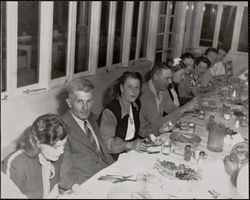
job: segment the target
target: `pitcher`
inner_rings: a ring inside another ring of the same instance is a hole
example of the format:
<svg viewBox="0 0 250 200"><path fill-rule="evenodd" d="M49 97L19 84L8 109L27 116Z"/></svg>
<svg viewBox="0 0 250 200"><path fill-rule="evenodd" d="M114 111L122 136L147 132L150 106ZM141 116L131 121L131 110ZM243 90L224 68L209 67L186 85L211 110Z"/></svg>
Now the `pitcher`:
<svg viewBox="0 0 250 200"><path fill-rule="evenodd" d="M224 139L224 138L226 134L226 128L223 124L219 124L215 123L213 118L210 117L209 122L207 125L207 128L209 132L208 136L207 147L210 151L217 152L221 152L223 151Z"/></svg>

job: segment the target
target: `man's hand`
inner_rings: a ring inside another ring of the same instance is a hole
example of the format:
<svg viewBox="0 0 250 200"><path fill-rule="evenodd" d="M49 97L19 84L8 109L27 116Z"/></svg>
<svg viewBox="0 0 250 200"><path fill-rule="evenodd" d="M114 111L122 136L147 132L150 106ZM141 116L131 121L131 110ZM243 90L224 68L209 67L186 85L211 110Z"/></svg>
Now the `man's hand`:
<svg viewBox="0 0 250 200"><path fill-rule="evenodd" d="M141 152L146 151L147 147L147 146L142 139L138 139L136 140L131 142L131 149L135 150L136 151Z"/></svg>
<svg viewBox="0 0 250 200"><path fill-rule="evenodd" d="M199 108L199 102L198 98L199 99L198 97L194 97L193 99L182 106L182 111L183 113L189 111L193 111Z"/></svg>

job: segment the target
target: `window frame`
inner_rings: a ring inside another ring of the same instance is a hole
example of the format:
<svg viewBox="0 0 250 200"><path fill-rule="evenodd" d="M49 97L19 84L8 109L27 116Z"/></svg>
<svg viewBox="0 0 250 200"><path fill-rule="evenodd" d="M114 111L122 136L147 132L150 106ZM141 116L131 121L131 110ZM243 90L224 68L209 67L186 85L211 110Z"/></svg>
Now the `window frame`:
<svg viewBox="0 0 250 200"><path fill-rule="evenodd" d="M145 57L139 58L142 35L143 12L145 12L145 2L140 1L139 7L137 35L135 60L129 61L131 34L134 2L123 2L123 14L121 42L121 62L113 64L113 53L115 34L114 35L115 28L116 12L117 2L110 2L110 14L108 34L107 61L106 66L98 69L98 52L100 27L101 7L102 2L89 1L89 45L88 50L89 54L88 59L88 67L87 71L76 73L74 73L75 55L76 29L77 6L78 2L76 1L69 1L68 16L68 29L66 57L66 75L52 79L51 77L52 61L53 29L53 23L54 1L50 2L44 1L38 2L39 6L38 40L38 55L37 64L39 68L39 78L37 83L24 86L17 88L17 73L18 59L17 55L18 45L17 38L18 40L18 2L6 2L6 87L6 91L1 92L2 98L6 103L10 100L16 100L22 98L30 98L28 96L47 92L55 88L61 88L69 81L76 77L83 76L91 76L115 69L121 67L128 67L134 64L142 62L147 59L151 60L154 55L152 48L149 43L153 43L157 34L149 32L146 39L148 43ZM151 5L151 1L149 4L149 16L148 30L155 26L151 19L153 15ZM156 2L152 4L158 4Z"/></svg>
<svg viewBox="0 0 250 200"><path fill-rule="evenodd" d="M200 4L198 10L202 11L201 10L205 5L206 4L211 4L218 5L218 10L216 18L215 30L213 40L212 47L217 48L219 37L221 20L223 11L223 7L224 5L229 6L236 6L236 14L234 27L233 32L232 40L231 44L231 48L229 52L238 55L248 55L248 52L241 52L237 50L238 47L241 24L240 22L242 22L244 8L247 7L248 9L248 3L246 2L232 2L204 1L205 2L200 2ZM194 38L195 43L198 48L205 49L208 47L206 46L201 46L199 45L200 41L202 24L203 20L203 12L200 12L200 21L196 24L198 28L195 30L198 30L197 34L198 36L196 39ZM199 18L199 16L196 17Z"/></svg>

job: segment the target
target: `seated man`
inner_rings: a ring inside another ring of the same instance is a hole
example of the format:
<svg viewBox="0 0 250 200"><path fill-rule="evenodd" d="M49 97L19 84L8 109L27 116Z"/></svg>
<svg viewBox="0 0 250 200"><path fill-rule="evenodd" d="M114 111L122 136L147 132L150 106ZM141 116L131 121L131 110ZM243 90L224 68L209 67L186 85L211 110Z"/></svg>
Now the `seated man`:
<svg viewBox="0 0 250 200"><path fill-rule="evenodd" d="M168 90L168 86L172 83L173 72L169 67L161 62L157 62L152 69L149 81L148 81L143 84L142 91L141 101L142 103L140 115L140 131L139 135L146 138L150 134L160 135L162 132L158 130L165 126L165 125L169 120L175 123L182 116L184 112L194 110L198 105L197 99L195 98L190 101L184 105L179 107L176 106L171 98Z"/></svg>
<svg viewBox="0 0 250 200"><path fill-rule="evenodd" d="M94 101L93 96L94 85L88 80L82 77L74 79L67 85L66 89L68 93L68 98L66 99L69 109L62 117L64 121L68 126L71 132L68 136L68 139L65 145L65 155L64 153L61 169L61 179L59 183L59 188L63 190L67 190L71 189L74 184L81 184L99 171L113 163L114 161L110 154L108 153L105 145L99 130L96 120L91 112L91 109Z"/></svg>

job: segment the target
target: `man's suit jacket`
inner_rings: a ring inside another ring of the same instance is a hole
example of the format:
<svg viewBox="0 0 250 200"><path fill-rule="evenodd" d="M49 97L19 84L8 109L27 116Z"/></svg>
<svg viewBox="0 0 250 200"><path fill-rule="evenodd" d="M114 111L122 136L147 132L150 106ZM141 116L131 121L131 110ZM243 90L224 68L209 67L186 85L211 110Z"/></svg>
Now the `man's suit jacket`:
<svg viewBox="0 0 250 200"><path fill-rule="evenodd" d="M157 105L153 91L151 90L149 86L149 82L145 82L143 85L142 90L142 96L140 97L141 101L140 122L141 125L139 135L143 137L147 137L148 135L152 133L156 135L159 135L158 129L167 121L171 120L173 123L177 122L177 121L182 115L179 108L176 106L172 100L168 90L164 91L162 94L163 98L159 106L159 110L158 112Z"/></svg>
<svg viewBox="0 0 250 200"><path fill-rule="evenodd" d="M92 127L99 142L100 146L100 153L97 153L92 144L73 117L70 111L67 111L62 117L63 121L67 124L71 132L69 133L67 141L65 146L61 168L60 172L61 178L59 185L60 188L66 190L71 189L74 184L81 184L102 169L108 166L114 162L113 158L109 155L99 131L99 128L94 118L92 112L88 118L88 120Z"/></svg>

